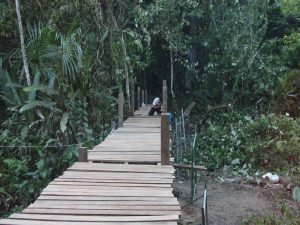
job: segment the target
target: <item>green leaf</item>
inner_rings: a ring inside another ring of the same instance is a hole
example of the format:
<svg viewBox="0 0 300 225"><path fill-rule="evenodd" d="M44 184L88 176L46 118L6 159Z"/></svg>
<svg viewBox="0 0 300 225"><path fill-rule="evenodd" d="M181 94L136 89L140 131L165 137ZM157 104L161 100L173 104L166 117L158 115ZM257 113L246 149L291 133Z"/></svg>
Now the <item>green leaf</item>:
<svg viewBox="0 0 300 225"><path fill-rule="evenodd" d="M66 111L63 115L63 117L60 122L60 127L62 132L64 133L67 127L66 126L66 125L68 121L68 117L69 117L67 112Z"/></svg>
<svg viewBox="0 0 300 225"><path fill-rule="evenodd" d="M21 136L24 140L27 136L28 132L28 127L26 126L24 126L21 131Z"/></svg>
<svg viewBox="0 0 300 225"><path fill-rule="evenodd" d="M20 108L20 113L21 113L30 109L32 109L38 107L42 107L47 108L52 110L54 105L56 104L55 102L51 102L37 101L32 101L24 105Z"/></svg>
<svg viewBox="0 0 300 225"><path fill-rule="evenodd" d="M26 92L31 92L35 93L36 91L40 91L49 95L57 95L57 92L51 88L49 88L45 86L29 86L31 87L26 87L22 89ZM33 100L32 98L31 100Z"/></svg>
<svg viewBox="0 0 300 225"><path fill-rule="evenodd" d="M40 79L40 75L41 75L39 71L38 70L35 74L33 85L33 86L37 87L39 85ZM36 90L32 90L31 92L30 90L29 96L29 100L35 100L36 96Z"/></svg>
<svg viewBox="0 0 300 225"><path fill-rule="evenodd" d="M231 161L232 166L233 165L235 165L240 164L240 160L237 158Z"/></svg>

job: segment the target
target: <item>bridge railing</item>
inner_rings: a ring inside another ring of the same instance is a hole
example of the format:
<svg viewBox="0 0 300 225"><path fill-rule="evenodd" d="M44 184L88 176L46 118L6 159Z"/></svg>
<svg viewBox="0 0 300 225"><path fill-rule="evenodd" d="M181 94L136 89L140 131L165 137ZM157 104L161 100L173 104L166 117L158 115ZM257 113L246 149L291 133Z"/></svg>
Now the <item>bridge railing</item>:
<svg viewBox="0 0 300 225"><path fill-rule="evenodd" d="M170 165L170 128L169 119L170 115L168 112L168 105L167 84L166 80L163 80L163 86L162 90L163 96L161 120L161 165ZM137 93L135 93L135 84L133 80L131 83L130 109L129 110L132 117L136 108L139 109L143 103L148 103L148 90L142 89L142 91L140 86L137 87ZM123 92L118 93L118 127L123 127L124 115L124 105L125 101ZM137 100L136 105L135 100Z"/></svg>

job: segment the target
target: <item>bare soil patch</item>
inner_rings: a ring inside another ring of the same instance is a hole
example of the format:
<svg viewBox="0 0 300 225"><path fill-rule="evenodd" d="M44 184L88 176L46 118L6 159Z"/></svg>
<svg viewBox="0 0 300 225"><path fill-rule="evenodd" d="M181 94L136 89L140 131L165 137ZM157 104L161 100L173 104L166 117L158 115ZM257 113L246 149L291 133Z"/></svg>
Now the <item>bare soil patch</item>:
<svg viewBox="0 0 300 225"><path fill-rule="evenodd" d="M207 187L208 193L208 212L209 224L214 225L238 225L243 224L243 220L248 218L254 214L258 215L271 213L274 212L275 207L273 202L269 195L267 195L262 188L255 186L244 184L241 182L221 181L215 177L208 177ZM190 180L181 180L177 179L174 183L174 194L177 195L179 201L182 208L182 214L180 224L184 225L189 224L195 225L201 224L201 216L202 198L193 204L187 205L190 201L191 195L190 196L191 188ZM198 187L197 198L203 194L204 186L204 179L200 179L197 186Z"/></svg>

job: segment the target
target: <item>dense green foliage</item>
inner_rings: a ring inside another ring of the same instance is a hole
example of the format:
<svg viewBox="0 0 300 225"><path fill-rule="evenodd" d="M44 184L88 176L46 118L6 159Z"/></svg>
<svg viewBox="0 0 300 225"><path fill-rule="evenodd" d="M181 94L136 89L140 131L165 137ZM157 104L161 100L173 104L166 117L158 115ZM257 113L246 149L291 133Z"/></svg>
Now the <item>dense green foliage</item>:
<svg viewBox="0 0 300 225"><path fill-rule="evenodd" d="M250 116L240 112L234 111L226 113L212 115L207 128L202 133L198 139L197 156L201 164L207 165L209 169L217 169L224 165L231 165L237 167L246 169L253 172L259 168L267 171L284 172L288 175L292 175L299 174L300 170L298 148L300 141L300 134L299 119L294 119L288 116L271 114L266 115L262 114L255 116Z"/></svg>
<svg viewBox="0 0 300 225"><path fill-rule="evenodd" d="M208 105L216 106L226 104L234 105L230 110L213 112L202 128L198 140L197 160L212 169L220 168L226 164L253 170L258 168L277 170L283 168L291 174L299 174L298 155L300 110L298 106L300 90L300 5L298 0L223 0L143 0L137 1L101 0L73 1L57 0L21 1L21 9L29 73L24 68L20 45L20 35L14 1L5 0L0 2L0 145L9 147L0 147L0 214L9 212L15 207L23 207L35 198L42 187L76 159L76 150L79 145L92 146L100 141L116 118L116 93L122 90L126 97L126 111L130 103L130 81L134 81L143 88L147 87L152 95L160 95L162 78L168 81L171 110L176 111L193 101L197 103L191 118L193 123L201 123ZM25 75L29 75L30 84Z"/></svg>

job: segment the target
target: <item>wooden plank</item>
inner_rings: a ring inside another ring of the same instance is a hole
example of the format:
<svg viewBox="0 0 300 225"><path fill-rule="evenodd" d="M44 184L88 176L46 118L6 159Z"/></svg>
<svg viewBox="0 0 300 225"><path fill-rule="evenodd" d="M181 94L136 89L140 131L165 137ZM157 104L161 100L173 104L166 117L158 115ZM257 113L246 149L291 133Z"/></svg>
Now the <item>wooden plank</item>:
<svg viewBox="0 0 300 225"><path fill-rule="evenodd" d="M146 157L151 156L160 157L160 152L156 151L157 152L151 152L143 151L139 152L137 151L133 152L133 151L128 152L116 151L93 151L89 152L89 155L96 155L94 156L101 155L114 156L114 155L118 156L122 155L129 156L133 156Z"/></svg>
<svg viewBox="0 0 300 225"><path fill-rule="evenodd" d="M38 204L43 204L44 208L53 205L55 207L63 207L63 204L64 205L68 206L65 208L71 207L77 205L86 206L84 205L91 206L95 205L97 206L101 205L108 206L143 206L145 210L145 206L153 206L157 207L164 206L176 206L178 210L178 201L175 199L171 197L165 198L159 197L155 197L155 200L141 201L143 200L133 200L132 201L133 197L128 197L127 196L128 200L120 200L116 199L119 197L115 197L113 200L112 197L108 197L107 200L101 201L97 200L64 200L62 199L58 200L58 198L63 198L68 197L72 198L69 196L47 196L53 198L53 200L43 200L39 199L29 207L36 205L36 203L39 208L41 206ZM91 197L86 197L86 199L91 199ZM153 198L154 200L154 197L148 197L149 199ZM83 199L84 196L80 198ZM56 197L56 199L54 198L52 197Z"/></svg>
<svg viewBox="0 0 300 225"><path fill-rule="evenodd" d="M119 223L113 222L85 222L57 221L48 221L36 220L32 220L6 219L2 219L4 220L0 220L0 224L3 225L114 225L118 224L123 225L177 225L177 223L175 222L163 221L165 222L117 222Z"/></svg>
<svg viewBox="0 0 300 225"><path fill-rule="evenodd" d="M82 182L86 182L105 183L131 183L148 184L171 184L173 183L173 179L146 179L148 180L142 179L111 179L91 178L88 179L84 178L79 178L65 177L63 178L57 178L57 180L64 181L71 181Z"/></svg>
<svg viewBox="0 0 300 225"><path fill-rule="evenodd" d="M69 185L67 189L69 190L67 191L74 190L93 191L106 191L104 190L111 191L122 191L122 192L130 190L131 191L142 191L146 190L148 192L168 192L168 191L172 192L172 189L170 188L164 187L166 188L152 187L132 187L129 189L128 187L112 186L100 186L100 188L98 189L93 188L89 186L81 185L77 185L75 186ZM63 190L67 187L65 185L61 185L57 184L56 185L50 184L43 190Z"/></svg>
<svg viewBox="0 0 300 225"><path fill-rule="evenodd" d="M20 214L14 213L16 214L12 214L10 218L15 219L32 219L39 220L60 221L72 221L93 222L144 222L153 221L157 222L170 221L177 221L179 217L177 216L179 215L174 215L152 216L134 216L136 217L128 216L113 216L115 217L109 216L76 216L76 217L72 215L54 215L56 216L51 215L31 214Z"/></svg>
<svg viewBox="0 0 300 225"><path fill-rule="evenodd" d="M115 145L103 145L99 147L96 147L91 151L96 150L101 151L103 148L103 150L114 151L116 150L121 151L137 151L135 150L142 151L160 151L160 146L137 146L131 147L133 146L129 146L123 145L125 146Z"/></svg>
<svg viewBox="0 0 300 225"><path fill-rule="evenodd" d="M71 192L64 190L62 191L43 191L42 194L45 195L56 195L56 196L60 195L79 196L113 196L118 197L116 196L137 197L142 197L146 196L153 197L171 197L173 196L172 193L166 192L168 193L163 192L151 193L145 191L141 191L133 193L129 191L125 192L109 191L101 191L97 190L93 191L75 191L75 190Z"/></svg>
<svg viewBox="0 0 300 225"><path fill-rule="evenodd" d="M129 178L137 179L138 178L145 179L152 178L169 179L174 178L174 174L156 173L150 173L138 172L140 173L132 172L128 172L124 173L120 172L103 172L91 171L93 172L87 171L70 171L68 170L64 172L63 177L76 177L89 178L87 177L96 178L100 178L102 179L107 178L111 179L120 178L120 179Z"/></svg>
<svg viewBox="0 0 300 225"><path fill-rule="evenodd" d="M63 195L59 196L45 196L41 195L38 199L37 201L49 201L54 200L60 204L63 202L67 203L70 202L70 203L75 202L81 202L83 205L85 200L89 204L107 204L107 201L110 201L110 204L122 204L120 203L129 204L143 204L147 205L150 204L151 206L151 202L155 202L157 206L158 205L162 205L178 203L177 199L172 196L173 197L154 197L152 196L148 197L142 196L144 197L119 197L121 196L116 197L110 196L106 197L100 196L67 196Z"/></svg>
<svg viewBox="0 0 300 225"><path fill-rule="evenodd" d="M156 145L160 146L160 140L158 139L154 140L156 139L143 139L142 143L141 140L137 139L129 139L125 142L124 140L120 139L107 139L103 141L100 146L106 143L123 143L129 145L127 144L140 145L148 145L152 146L153 144Z"/></svg>
<svg viewBox="0 0 300 225"><path fill-rule="evenodd" d="M109 203L105 204L76 204L72 205L66 204L56 204L58 203L51 204L47 202L43 202L39 201L27 207L31 209L35 208L52 209L82 209L89 210L87 209L96 210L132 210L136 211L141 210L145 210L146 207L148 209L146 210L157 211L163 210L170 211L180 211L180 207L177 205L146 205L148 206L142 205L119 205L113 204L115 205L110 205Z"/></svg>
<svg viewBox="0 0 300 225"><path fill-rule="evenodd" d="M88 170L86 171L92 170L96 172L104 171L117 172L134 172L155 173L162 173L173 174L175 170L174 170L173 166L167 166L147 165L130 165L110 164L98 164L82 163L78 163L78 162L74 164L67 170Z"/></svg>
<svg viewBox="0 0 300 225"><path fill-rule="evenodd" d="M153 164L160 163L160 159L140 159L142 158L133 159L127 158L129 159L122 159L104 158L100 157L90 156L88 160L89 161L97 163L99 162L100 163L131 163L148 164Z"/></svg>
<svg viewBox="0 0 300 225"><path fill-rule="evenodd" d="M146 216L165 215L169 215L171 214L176 215L180 215L180 211L164 210L145 210L144 206L142 210L115 209L111 210L107 209L60 209L62 208L56 209L32 208L28 208L22 211L24 212L21 213L30 214L47 214L52 215L50 214L63 215L75 215L73 216L82 215L106 215L115 216L113 215L122 216L120 215L127 216Z"/></svg>
<svg viewBox="0 0 300 225"><path fill-rule="evenodd" d="M171 184L143 184L125 183L104 183L100 184L89 182L80 183L78 182L64 182L54 181L56 182L52 182L51 185L58 185L73 186L71 185L77 186L81 185L82 186L87 186L98 187L109 186L126 187L151 187L162 188L166 188L171 187Z"/></svg>

